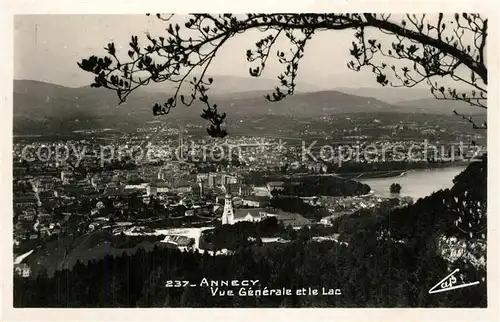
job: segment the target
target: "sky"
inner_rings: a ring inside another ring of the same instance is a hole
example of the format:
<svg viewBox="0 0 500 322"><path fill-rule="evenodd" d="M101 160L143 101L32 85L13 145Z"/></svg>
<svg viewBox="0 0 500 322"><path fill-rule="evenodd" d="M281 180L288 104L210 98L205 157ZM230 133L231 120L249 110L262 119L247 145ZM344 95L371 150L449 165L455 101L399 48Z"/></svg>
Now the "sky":
<svg viewBox="0 0 500 322"><path fill-rule="evenodd" d="M110 42L114 42L118 52L123 44L123 53L127 51L130 35L137 35L140 41L147 31L157 37L166 34L167 23L158 20L155 16L135 15L17 15L14 20L14 78L44 81L72 87L88 85L92 82L92 75L83 71L77 66L77 62L94 54L100 56L107 54L103 48ZM343 31L328 31L317 33L306 46L305 55L300 64L297 83L303 82L323 88L346 87L378 87L374 76L368 68L356 73L345 66L351 59L349 52L353 38L351 29ZM208 72L211 75L229 75L249 77L248 70L251 65L246 60L245 50L254 48L254 44L263 34L257 31L238 35L226 43L220 50ZM275 79L282 71L282 66L275 61L266 65L265 78ZM278 44L279 49L285 49L287 39ZM379 40L389 36L379 35Z"/></svg>
<svg viewBox="0 0 500 322"><path fill-rule="evenodd" d="M142 15L24 15L14 17L14 79L30 79L50 82L67 86L79 86L88 85L92 80L92 75L80 70L76 63L93 54L102 55L106 53L103 48L113 40L119 51L122 44L125 52L132 34L138 35L140 40L147 30L154 36L165 35L166 24L153 17ZM300 65L298 82L302 81L322 87L339 86L355 86L377 87L374 77L365 77L371 73L365 72L357 73L348 69L346 64L350 59L349 50L352 39L352 31L342 31L340 32L324 32L316 34L306 48L306 53ZM251 65L246 60L245 50L252 48L262 34L258 32L239 35L227 42L221 49L209 70L210 75L229 75L249 77L248 69ZM283 70L278 62L274 62L266 67L264 77L273 79ZM282 42L280 48L285 48L286 43Z"/></svg>

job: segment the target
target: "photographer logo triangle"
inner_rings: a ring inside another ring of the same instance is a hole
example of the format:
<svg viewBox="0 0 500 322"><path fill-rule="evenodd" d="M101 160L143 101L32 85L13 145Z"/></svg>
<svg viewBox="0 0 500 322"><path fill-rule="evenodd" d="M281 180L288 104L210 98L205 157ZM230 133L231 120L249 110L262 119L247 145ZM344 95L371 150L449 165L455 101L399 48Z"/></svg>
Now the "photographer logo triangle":
<svg viewBox="0 0 500 322"><path fill-rule="evenodd" d="M429 294L431 294L443 292L452 290L462 288L479 284L479 281L464 284L456 285L457 281L456 276L455 278L455 273L459 272L459 269L455 269L454 271L440 281L434 286L429 290Z"/></svg>

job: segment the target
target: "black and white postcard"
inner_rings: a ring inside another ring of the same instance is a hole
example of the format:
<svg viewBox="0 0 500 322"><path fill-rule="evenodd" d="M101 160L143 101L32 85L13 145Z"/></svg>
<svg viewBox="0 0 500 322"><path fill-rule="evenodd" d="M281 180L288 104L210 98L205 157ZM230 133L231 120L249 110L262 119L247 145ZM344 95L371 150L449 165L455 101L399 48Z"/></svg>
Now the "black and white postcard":
<svg viewBox="0 0 500 322"><path fill-rule="evenodd" d="M385 309L386 320L396 319L390 309L478 309L455 318L482 319L497 313L498 261L497 217L490 207L499 194L490 188L495 143L489 142L488 129L497 126L487 108L498 109L498 13L493 5L455 7L447 2L419 8L417 3L375 6L375 2L365 7L333 6L324 9L289 13L286 6L261 11L233 10L224 6L193 10L140 6L133 12L89 12L68 8L68 12L13 12L7 23L12 44L12 73L5 81L10 99L3 122L10 136L3 139L6 194L2 223L7 222L4 267L10 311L32 320L63 308L72 321L99 316L78 314L105 308L107 313L169 319L171 309L217 309L221 318L227 308L236 319L242 309L339 309L347 319L351 310L370 308ZM438 315L424 313L421 318L438 320ZM253 320L259 319L259 310L252 310Z"/></svg>

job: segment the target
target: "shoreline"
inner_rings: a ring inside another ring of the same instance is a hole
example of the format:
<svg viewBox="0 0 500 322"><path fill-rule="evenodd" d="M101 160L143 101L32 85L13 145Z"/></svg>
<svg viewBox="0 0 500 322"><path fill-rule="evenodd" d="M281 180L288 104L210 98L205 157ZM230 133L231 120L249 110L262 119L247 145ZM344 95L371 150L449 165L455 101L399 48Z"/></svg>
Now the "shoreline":
<svg viewBox="0 0 500 322"><path fill-rule="evenodd" d="M428 171L440 169L445 169L459 167L467 167L469 163L455 163L450 165L435 167L423 168L419 168L400 170L385 170L377 171L355 172L347 173L343 174L341 173L335 174L341 178L361 182L365 180L376 179L392 178L404 176L411 172L418 171Z"/></svg>
<svg viewBox="0 0 500 322"><path fill-rule="evenodd" d="M361 179L355 180L358 182L369 186L376 196L393 198L389 191L389 187L391 183L399 182L401 185L409 187L401 192L399 197L410 197L414 200L425 197L439 190L450 188L453 186L453 179L467 167L455 165L453 166L437 168L412 170L408 171L409 174L401 178L399 177L394 178L394 176L390 177L385 176L376 178ZM445 181L439 180L444 178ZM443 184L444 181L448 184ZM435 178L437 181L433 182Z"/></svg>

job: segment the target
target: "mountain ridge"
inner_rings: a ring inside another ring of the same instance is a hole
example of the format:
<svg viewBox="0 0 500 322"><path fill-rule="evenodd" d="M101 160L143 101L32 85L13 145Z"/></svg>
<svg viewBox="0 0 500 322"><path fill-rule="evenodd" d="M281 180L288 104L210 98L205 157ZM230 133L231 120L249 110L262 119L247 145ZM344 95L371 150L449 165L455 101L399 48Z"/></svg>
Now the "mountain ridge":
<svg viewBox="0 0 500 322"><path fill-rule="evenodd" d="M78 129L93 127L112 127L117 124L141 125L159 118L152 114L152 104L165 102L171 95L170 93L146 91L142 89L135 90L123 104L119 104L118 98L113 91L101 88L79 87L70 87L44 82L29 80L14 80L14 132L32 131L59 126ZM433 108L427 101L422 108L411 103L390 104L374 98L354 95L335 90L322 90L311 92L299 92L279 102L268 102L263 96L271 91L249 91L228 93L223 95L211 95L211 103L216 103L220 112L225 112L230 116L262 117L268 115L279 115L300 118L322 117L338 114L368 112L411 113L452 114L453 109L450 105L442 109ZM203 121L200 117L204 105L196 100L190 108L179 104L169 112L169 117L192 121Z"/></svg>

